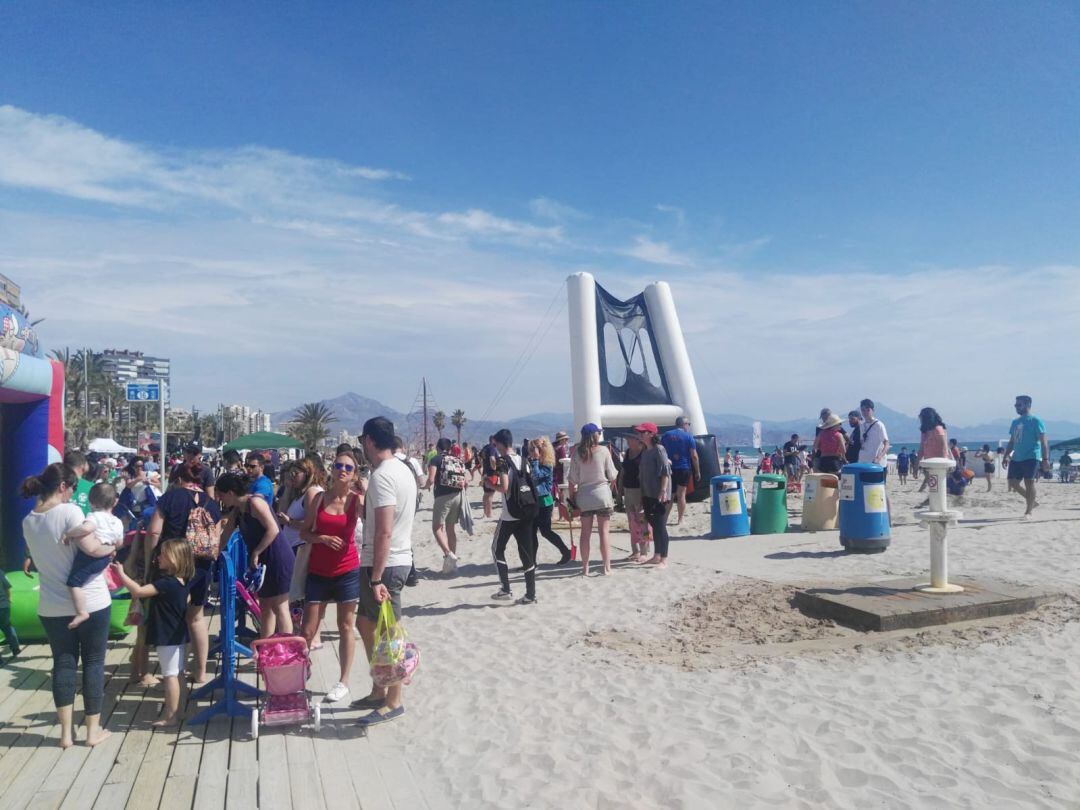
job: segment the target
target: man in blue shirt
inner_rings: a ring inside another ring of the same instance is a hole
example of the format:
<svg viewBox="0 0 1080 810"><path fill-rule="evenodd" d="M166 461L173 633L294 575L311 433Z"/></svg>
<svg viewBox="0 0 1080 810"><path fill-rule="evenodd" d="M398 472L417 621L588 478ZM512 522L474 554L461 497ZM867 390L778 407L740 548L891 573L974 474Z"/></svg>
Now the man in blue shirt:
<svg viewBox="0 0 1080 810"><path fill-rule="evenodd" d="M1050 466L1048 441L1043 421L1030 413L1032 397L1024 395L1016 396L1015 407L1018 418L1013 421L1010 428L1010 438L1003 457L1003 463L1007 466L1008 490L1017 492L1025 498L1026 504L1025 516L1029 516L1037 505L1036 498L1035 480L1037 467L1049 472Z"/></svg>
<svg viewBox="0 0 1080 810"><path fill-rule="evenodd" d="M268 505L273 505L274 491L273 482L263 474L265 459L257 453L252 452L248 454L244 464L245 472L250 482L249 493L264 498Z"/></svg>
<svg viewBox="0 0 1080 810"><path fill-rule="evenodd" d="M700 479L699 462L695 440L689 431L690 421L685 417L677 417L675 428L665 433L661 440L670 461L672 473L672 485L675 489L674 497L667 505L667 512L669 516L673 502L677 504L677 525L682 523L686 507L686 495L692 472L695 480Z"/></svg>

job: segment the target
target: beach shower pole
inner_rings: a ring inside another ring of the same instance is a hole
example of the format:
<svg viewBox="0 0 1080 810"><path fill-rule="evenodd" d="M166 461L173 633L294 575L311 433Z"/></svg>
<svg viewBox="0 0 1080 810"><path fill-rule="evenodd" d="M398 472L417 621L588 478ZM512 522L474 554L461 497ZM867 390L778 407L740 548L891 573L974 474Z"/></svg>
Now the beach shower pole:
<svg viewBox="0 0 1080 810"><path fill-rule="evenodd" d="M955 465L954 459L945 458L932 458L919 461L920 467L928 470L929 511L915 513L917 518L929 529L931 544L931 580L929 585L920 585L915 588L922 592L936 594L963 592L963 586L948 583L947 531L949 526L955 526L962 513L957 510L948 510L946 476Z"/></svg>

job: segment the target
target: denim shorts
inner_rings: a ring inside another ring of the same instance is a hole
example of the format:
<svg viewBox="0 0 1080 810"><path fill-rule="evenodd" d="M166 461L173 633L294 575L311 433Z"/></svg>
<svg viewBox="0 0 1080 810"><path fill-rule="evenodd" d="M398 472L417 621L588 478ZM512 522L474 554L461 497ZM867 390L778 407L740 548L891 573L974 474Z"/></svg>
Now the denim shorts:
<svg viewBox="0 0 1080 810"><path fill-rule="evenodd" d="M308 574L305 592L305 601L309 603L340 603L357 602L360 598L360 587L361 581L360 568L335 576L323 576L312 573Z"/></svg>

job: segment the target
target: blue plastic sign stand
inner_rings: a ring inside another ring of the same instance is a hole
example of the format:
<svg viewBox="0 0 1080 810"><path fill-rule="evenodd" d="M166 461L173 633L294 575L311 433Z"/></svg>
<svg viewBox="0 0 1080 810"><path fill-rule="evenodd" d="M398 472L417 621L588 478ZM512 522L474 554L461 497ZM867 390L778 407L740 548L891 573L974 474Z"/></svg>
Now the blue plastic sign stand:
<svg viewBox="0 0 1080 810"><path fill-rule="evenodd" d="M236 571L230 550L234 543L242 544L237 533L230 538L226 552L219 557L218 564L221 623L222 630L219 645L214 649L221 653L221 664L218 675L208 683L193 692L191 697L195 699L211 696L217 689L223 689L224 695L220 700L197 714L187 724L194 725L206 723L214 716L221 714L232 717L249 717L253 709L240 703L237 694L254 697L259 695L258 689L237 679L235 673L239 645L236 640Z"/></svg>

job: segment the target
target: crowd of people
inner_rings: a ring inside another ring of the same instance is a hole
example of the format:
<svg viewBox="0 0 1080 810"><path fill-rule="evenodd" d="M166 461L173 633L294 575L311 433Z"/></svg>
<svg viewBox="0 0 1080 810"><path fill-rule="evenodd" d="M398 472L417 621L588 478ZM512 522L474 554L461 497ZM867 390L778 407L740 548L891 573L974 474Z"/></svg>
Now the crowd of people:
<svg viewBox="0 0 1080 810"><path fill-rule="evenodd" d="M246 546L250 583L258 601L262 635L301 633L313 650L323 645L320 630L329 604L335 605L340 673L324 700L335 703L347 699L358 631L368 657L374 648L377 619L385 601L400 618L404 589L418 581L412 550L413 522L424 490L433 491L431 536L443 555L442 574L457 572L459 530L472 534L473 520L465 489L480 476L484 516L497 521L491 541L497 600L514 599L507 549L513 538L525 588L516 605L536 605L540 536L558 552L557 567L572 563L575 551L552 526L555 513L565 521L580 516L580 574L591 577L594 527L602 576L612 575L611 518L618 502L627 515L632 562L662 570L668 565L670 516L684 520L687 496L702 476L698 445L685 417L663 435L654 422L638 423L616 441L605 443L600 425L584 424L575 446L566 432L530 439L517 446L509 429L499 430L480 448L442 438L426 449L422 462L409 457L390 420L376 416L365 423L358 446L340 445L328 461L314 453L274 468L274 458L261 452L224 452L216 475L196 442L189 443L168 472L168 487L162 490L160 472L152 460L94 458L75 451L24 482L22 492L36 502L23 524L28 554L24 570L36 569L40 578L39 611L53 655L53 692L64 748L74 743L72 712L78 664L81 660L87 744L96 745L109 735L100 723L105 651L111 612L110 588L127 587L140 620L132 661L133 677L151 685L150 651L155 650L166 702L158 726L179 723L185 685L206 681L209 640L205 607L211 598L214 561L234 535ZM809 470L834 474L853 461L887 465L890 438L867 398L844 419L823 408L811 445L796 435L758 465L796 479ZM1024 497L1027 515L1035 508L1036 477L1050 469L1045 425L1031 413L1031 397L1019 396L1007 446L997 454L987 445L975 453L989 486L999 463L1008 469L1009 488ZM901 484L919 475L919 459L950 456L958 461L954 475L964 479L966 449L949 439L942 417L929 406L919 413L922 441L914 453L902 447L895 464ZM350 705L368 711L358 721L366 727L396 719L405 712L401 684L373 689ZM126 536L135 538L124 562L110 565ZM726 473L740 468L741 459L727 450L721 463Z"/></svg>

